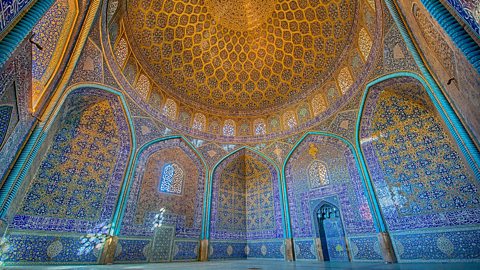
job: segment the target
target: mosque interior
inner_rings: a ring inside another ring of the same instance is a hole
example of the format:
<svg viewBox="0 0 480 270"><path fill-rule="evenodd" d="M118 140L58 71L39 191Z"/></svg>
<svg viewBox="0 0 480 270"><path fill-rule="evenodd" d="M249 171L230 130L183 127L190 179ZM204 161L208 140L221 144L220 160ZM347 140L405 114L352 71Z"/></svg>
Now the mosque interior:
<svg viewBox="0 0 480 270"><path fill-rule="evenodd" d="M221 263L226 260L263 259L304 263L319 262L360 263L480 263L480 0L0 0L0 264L5 266L88 265L175 262Z"/></svg>

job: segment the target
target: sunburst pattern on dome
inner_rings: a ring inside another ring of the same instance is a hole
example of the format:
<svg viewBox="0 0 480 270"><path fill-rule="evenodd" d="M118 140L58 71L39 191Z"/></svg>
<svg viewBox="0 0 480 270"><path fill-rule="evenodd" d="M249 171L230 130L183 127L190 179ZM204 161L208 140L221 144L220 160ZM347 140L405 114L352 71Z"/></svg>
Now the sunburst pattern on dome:
<svg viewBox="0 0 480 270"><path fill-rule="evenodd" d="M181 100L208 110L254 114L290 103L306 95L333 73L354 29L355 12L357 4L355 0L297 0L292 1L280 0L153 0L135 1L129 0L127 4L128 15L127 32L134 48L134 53L152 78L161 85L164 90Z"/></svg>

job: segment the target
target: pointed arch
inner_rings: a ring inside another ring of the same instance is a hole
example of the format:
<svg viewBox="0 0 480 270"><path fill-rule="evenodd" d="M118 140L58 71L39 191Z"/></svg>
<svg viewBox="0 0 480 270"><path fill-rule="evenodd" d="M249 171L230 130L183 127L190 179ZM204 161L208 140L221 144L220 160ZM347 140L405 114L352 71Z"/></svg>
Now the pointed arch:
<svg viewBox="0 0 480 270"><path fill-rule="evenodd" d="M292 111L288 111L283 114L283 119L284 129L287 130L293 129L293 128L297 126L297 121L295 115L296 114Z"/></svg>
<svg viewBox="0 0 480 270"><path fill-rule="evenodd" d="M193 151L200 162L204 170L204 193L202 218L202 222L201 239L204 239L205 231L205 218L207 194L209 170L206 161L200 153L191 142L184 137L179 135L174 135L156 139L148 142L142 145L135 154L136 155L132 158L133 162L131 172L125 182L125 189L124 194L126 195L124 199L118 204L118 225L122 221L125 214L127 204L126 197L131 193L132 185L135 175L133 168L138 167L139 159L143 153L151 147L157 144L171 140L176 139L187 145L190 150ZM120 232L121 226L116 226L114 231L114 235L118 235Z"/></svg>
<svg viewBox="0 0 480 270"><path fill-rule="evenodd" d="M377 194L385 224L392 235L406 227L422 230L437 228L457 230L459 225L466 224L462 216L474 215L478 210L478 194L465 191L462 187L468 187L472 190L479 190L478 165L475 161L475 155L479 151L473 153L468 150L468 145L461 138L461 134L466 135L465 130L457 130L452 120L457 115L447 115L448 107L440 106L442 98L437 96L422 77L414 73L400 72L384 76L373 81L368 84L361 102L356 126L355 141L361 157L361 166L364 167L372 189ZM435 219L439 214L453 212L457 214L448 219ZM396 142L387 148L382 146L387 140ZM433 220L427 224L419 220ZM402 255L398 255L400 261L405 259ZM400 241L394 236L392 242Z"/></svg>
<svg viewBox="0 0 480 270"><path fill-rule="evenodd" d="M286 209L285 200L285 195L283 191L282 176L280 169L272 159L257 150L247 146L244 146L226 155L217 162L212 168L209 177L208 198L208 202L206 206L207 211L206 228L206 232L205 237L206 239L210 238L210 231L212 203L212 194L213 184L215 173L219 166L224 163L228 159L242 151L247 151L252 153L264 160L270 166L274 169L278 179L279 199L280 199L282 216L282 225L283 233L286 238L288 234L287 223L287 219L286 213L289 209Z"/></svg>
<svg viewBox="0 0 480 270"><path fill-rule="evenodd" d="M106 111L113 110L115 121L125 121L123 122L118 122L119 130L124 130L124 134L130 138L124 138L120 144L122 148L119 160L123 160L124 165L120 166L116 166L112 174L112 178L114 182L111 186L115 187L106 191L109 195L117 197L121 200L123 189L125 176L130 173L132 160L132 154L136 149L136 142L133 123L123 94L117 91L102 85L94 84L83 84L70 87L62 95L46 122L40 123L34 130L27 142L25 147L5 183L3 191L9 192L0 194L1 210L0 214L4 218L8 214L10 204L12 201L30 169L33 161L39 153L41 146L54 126L61 113L70 113L63 108L68 104L78 104L71 99L84 97L92 94L111 101L118 107L105 108ZM112 229L115 225L115 220L117 215L116 200L111 200L113 204L108 206L108 211L102 213L102 219L106 218L112 222Z"/></svg>
<svg viewBox="0 0 480 270"><path fill-rule="evenodd" d="M327 106L326 101L322 93L318 93L320 94L314 95L316 96L312 99L311 104L314 116L316 116L323 112L327 109Z"/></svg>
<svg viewBox="0 0 480 270"><path fill-rule="evenodd" d="M361 161L359 154L351 142L344 138L338 135L332 133L320 131L312 131L304 134L298 141L291 150L286 157L282 167L284 189L284 193L287 194L286 173L287 164L294 153L298 148L309 136L313 136L317 135L337 139L340 143L345 145L351 152L355 161L355 165L360 175L361 180L362 184L369 208L372 214L373 224L377 231L382 232L387 231L379 208L377 199L369 181L368 174L361 165L360 161ZM286 225L289 229L289 233L290 233L288 237L292 238L292 227L290 223ZM290 205L289 204L289 200L287 195L286 198L286 206ZM289 217L291 215L288 213ZM286 209L289 211L289 208ZM291 222L290 220L287 222Z"/></svg>
<svg viewBox="0 0 480 270"><path fill-rule="evenodd" d="M397 72L380 77L368 83L364 93L359 107L359 111L356 124L355 140L356 146L362 158L361 160L362 168L365 163L364 155L361 149L361 145L360 136L362 119L368 95L373 86L377 84L393 78L406 77L415 79L422 85L430 100L451 133L460 150L464 154L467 161L474 173L477 179L480 179L480 151L470 136L451 106L440 91L437 86L432 86L432 82L428 83L418 74L410 72Z"/></svg>

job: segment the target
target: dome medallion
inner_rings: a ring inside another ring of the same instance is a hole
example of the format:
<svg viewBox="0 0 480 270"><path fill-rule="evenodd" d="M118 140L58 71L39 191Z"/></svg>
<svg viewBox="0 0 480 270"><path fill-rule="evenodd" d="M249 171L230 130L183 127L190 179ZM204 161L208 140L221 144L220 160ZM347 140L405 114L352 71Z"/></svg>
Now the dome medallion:
<svg viewBox="0 0 480 270"><path fill-rule="evenodd" d="M275 0L205 0L206 2L208 12L212 15L215 21L225 27L235 31L250 31L260 26L267 21L267 19L271 16L275 6Z"/></svg>

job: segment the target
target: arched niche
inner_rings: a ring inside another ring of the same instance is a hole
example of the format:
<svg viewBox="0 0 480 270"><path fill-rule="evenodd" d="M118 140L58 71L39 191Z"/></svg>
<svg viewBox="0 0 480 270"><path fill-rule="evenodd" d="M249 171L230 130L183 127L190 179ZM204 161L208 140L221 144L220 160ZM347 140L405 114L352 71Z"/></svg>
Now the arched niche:
<svg viewBox="0 0 480 270"><path fill-rule="evenodd" d="M382 260L373 220L367 199L361 174L351 145L333 135L321 134L309 134L296 146L287 159L284 170L292 234L295 244L294 248L296 260L323 260L322 250L320 234L316 212L320 204L327 203L338 206L343 224L345 239L341 242L328 244L334 247L330 253L329 259L335 261L362 260Z"/></svg>
<svg viewBox="0 0 480 270"><path fill-rule="evenodd" d="M451 259L471 259L479 249L469 244L472 237L478 237L478 225L480 221L480 201L479 184L465 158L429 97L421 82L411 77L396 77L379 82L368 89L363 111L359 133L359 141L382 213L383 217L394 243L396 253L398 260ZM456 252L453 246L462 246L469 252ZM423 249L425 245L432 246L427 250ZM477 230L469 230L477 226Z"/></svg>
<svg viewBox="0 0 480 270"><path fill-rule="evenodd" d="M8 262L49 263L70 263L74 262L89 263L96 263L101 250L91 247L88 252L83 252L81 238L90 233L97 233L112 222L132 146L130 128L121 99L115 94L92 87L83 87L71 91L59 107L58 112L45 127L46 135L38 152L32 152L35 156L32 166L11 205L7 216L8 224L7 234L12 250Z"/></svg>
<svg viewBox="0 0 480 270"><path fill-rule="evenodd" d="M210 259L243 258L267 258L284 259L282 213L282 203L280 198L279 173L274 164L256 152L243 148L225 158L214 168L212 178L210 230Z"/></svg>
<svg viewBox="0 0 480 270"><path fill-rule="evenodd" d="M126 201L125 210L121 223L118 246L122 247L121 252L117 252L114 262L155 262L196 260L199 247L199 240L202 229L202 219L206 168L200 157L190 145L182 138L171 138L169 139L153 141L140 149L136 159L133 176Z"/></svg>
<svg viewBox="0 0 480 270"><path fill-rule="evenodd" d="M396 2L401 13L406 22L419 51L424 58L436 80L456 110L462 117L466 125L472 132L476 138L477 144L480 133L480 119L478 116L478 104L480 104L480 97L477 92L480 87L480 77L478 72L475 68L469 61L470 59L465 56L452 39L425 7L425 4L429 1L414 0L397 1ZM446 21L450 14L445 12L443 21ZM461 39L464 44L472 44L463 39ZM460 37L460 31L455 34ZM437 0L429 2L439 2ZM449 5L447 0L445 5ZM454 1L459 3L462 1Z"/></svg>

